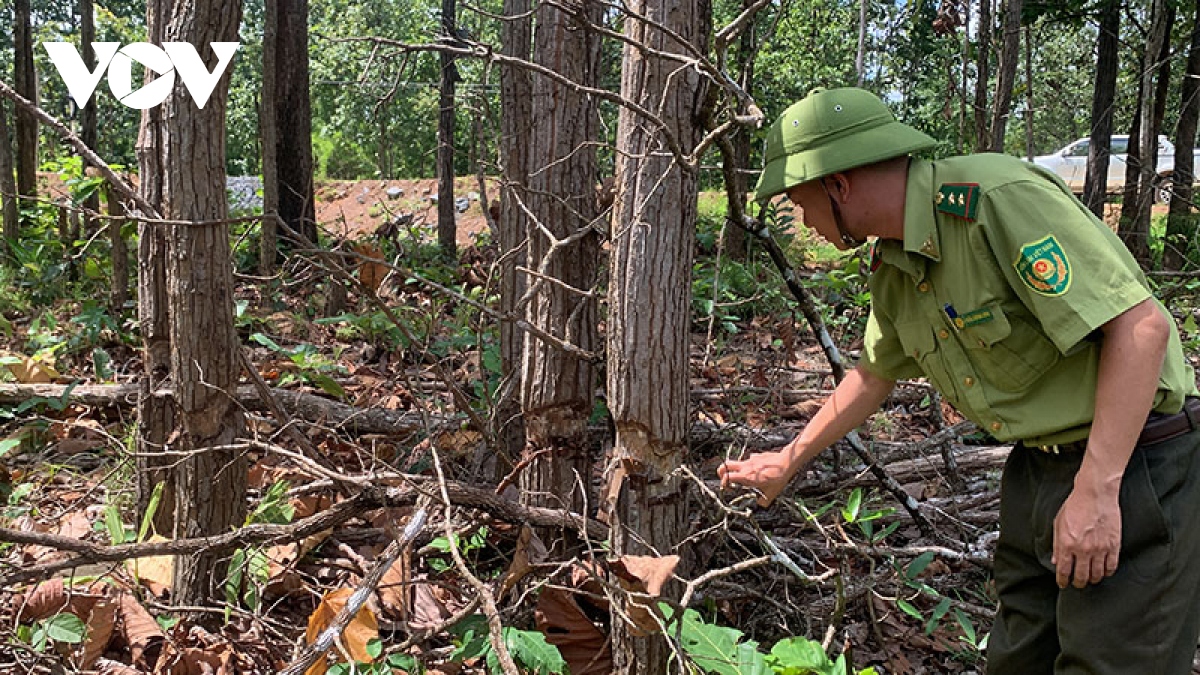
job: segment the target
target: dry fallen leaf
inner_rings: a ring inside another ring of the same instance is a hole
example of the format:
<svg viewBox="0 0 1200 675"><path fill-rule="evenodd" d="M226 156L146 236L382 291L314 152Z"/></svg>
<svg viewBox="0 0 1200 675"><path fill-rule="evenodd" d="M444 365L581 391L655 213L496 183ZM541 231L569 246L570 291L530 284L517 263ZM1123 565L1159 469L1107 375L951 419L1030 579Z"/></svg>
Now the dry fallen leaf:
<svg viewBox="0 0 1200 675"><path fill-rule="evenodd" d="M144 668L150 668L157 659L158 653L166 636L155 619L137 600L131 593L123 592L117 597L117 612L120 619L118 632L125 644L129 645L133 663Z"/></svg>
<svg viewBox="0 0 1200 675"><path fill-rule="evenodd" d="M367 643L380 637L377 619L365 605L357 613L342 633L341 640L352 658L359 662L369 663L374 660L367 650ZM327 593L309 619L306 634L306 642L311 645L331 623L338 613L343 609L354 590L346 587ZM327 653L306 671L306 675L324 675L328 666Z"/></svg>
<svg viewBox="0 0 1200 675"><path fill-rule="evenodd" d="M571 675L606 675L612 671L612 656L608 637L588 619L572 594L558 588L546 588L540 594L535 612L537 627L545 634L547 642L556 646L569 667Z"/></svg>
<svg viewBox="0 0 1200 675"><path fill-rule="evenodd" d="M652 601L658 597L664 584L669 580L680 560L680 556L674 555L658 557L626 555L609 563L620 584L629 594L627 613L636 628L646 634L651 634L659 631L661 625Z"/></svg>
<svg viewBox="0 0 1200 675"><path fill-rule="evenodd" d="M164 597L173 584L173 574L174 556L167 555L138 558L127 561L126 565L132 574L139 580L157 597ZM170 541L166 538L156 534L148 538L147 542L152 543Z"/></svg>
<svg viewBox="0 0 1200 675"><path fill-rule="evenodd" d="M59 374L51 364L21 355L11 355L20 360L19 362L4 364L19 384L36 384L51 383L58 378Z"/></svg>

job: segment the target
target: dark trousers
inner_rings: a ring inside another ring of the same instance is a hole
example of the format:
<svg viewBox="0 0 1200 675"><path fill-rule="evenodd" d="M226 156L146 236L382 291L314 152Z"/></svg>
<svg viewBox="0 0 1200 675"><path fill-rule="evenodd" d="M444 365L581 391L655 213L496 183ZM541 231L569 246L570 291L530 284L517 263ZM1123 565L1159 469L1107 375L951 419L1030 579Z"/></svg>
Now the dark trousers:
<svg viewBox="0 0 1200 675"><path fill-rule="evenodd" d="M1196 462L1200 429L1179 437L1134 450L1122 482L1119 498L1122 516L1121 550L1116 574L1084 589L1057 588L1052 560L1054 519L1071 489L1083 455L1080 451L1051 454L1017 444L1006 462L1001 487L1001 529L995 556L994 575L1000 602L987 650L987 674L992 675L1084 674L1183 675L1190 673L1200 627L1200 462Z"/></svg>

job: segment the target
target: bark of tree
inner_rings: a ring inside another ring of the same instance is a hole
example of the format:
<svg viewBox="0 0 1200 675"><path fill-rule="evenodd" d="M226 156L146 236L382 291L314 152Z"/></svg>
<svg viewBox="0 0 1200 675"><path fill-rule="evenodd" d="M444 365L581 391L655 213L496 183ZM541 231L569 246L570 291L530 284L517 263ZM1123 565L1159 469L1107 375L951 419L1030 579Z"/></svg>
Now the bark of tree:
<svg viewBox="0 0 1200 675"><path fill-rule="evenodd" d="M687 448L690 285L698 177L679 166L652 125L623 108L619 114L617 137L617 190L614 205L610 260L607 389L609 406L616 432L606 476L605 506L611 518L614 554L676 554L688 515L686 484L675 472ZM682 147L692 148L700 138L699 121L704 119L705 86L699 75L634 45L686 54L685 47L653 25L627 16L624 31L630 42L623 49L621 96L656 111ZM707 0L639 0L628 3L631 12L665 26L705 54L712 10ZM639 637L623 619L613 619L614 670L619 673L667 673L668 646L661 636Z"/></svg>
<svg viewBox="0 0 1200 675"><path fill-rule="evenodd" d="M865 46L867 28L868 4L869 0L860 0L859 5L859 21L855 64L857 80L855 86L862 87L865 81L865 68L864 64Z"/></svg>
<svg viewBox="0 0 1200 675"><path fill-rule="evenodd" d="M454 167L455 105L455 92L458 75L453 55L443 51L440 56L441 75L439 101L438 144L438 241L443 258L456 259L456 216L454 188L455 171ZM456 0L442 0L442 28L447 40L454 40L456 33Z"/></svg>
<svg viewBox="0 0 1200 675"><path fill-rule="evenodd" d="M278 142L278 106L277 82L279 4L280 0L264 0L264 25L262 83L259 106L260 140L262 147L263 215L279 214L279 174L277 162ZM274 217L264 217L260 225L259 271L262 276L269 277L274 273L278 253L278 225Z"/></svg>
<svg viewBox="0 0 1200 675"><path fill-rule="evenodd" d="M15 0L14 63L14 90L29 101L38 101L37 88L37 78L34 64L31 9L29 0ZM23 197L35 197L37 192L38 144L38 125L34 116L26 110L16 109L15 125L17 156L16 177L17 192ZM20 200L31 206L33 202Z"/></svg>
<svg viewBox="0 0 1200 675"><path fill-rule="evenodd" d="M95 39L95 26L93 0L79 0L81 54L84 62L90 71L94 69L95 57L92 43ZM97 107L96 98L94 95L80 111L81 139L89 148L96 150L98 141L97 124ZM87 212L99 212L99 190L90 194L83 204ZM84 230L89 236L94 232L95 224L91 218L84 213ZM89 166L85 159L84 166Z"/></svg>
<svg viewBox="0 0 1200 675"><path fill-rule="evenodd" d="M241 453L210 449L231 444L239 435L244 423L234 397L239 365L234 325L228 224L195 224L178 226L143 225L143 234L149 229L167 235L148 237L158 245L165 264L160 278L164 288L147 287L156 314L142 317L144 329L148 323L157 331L145 336L148 352L155 348L169 354L164 363L147 357L147 364L166 372L149 372L145 380L160 384L165 374L173 381L175 394L167 409L178 426L161 428L163 417L142 421L145 435L152 424L156 445L142 445L150 454L166 449L193 453L183 460L172 455L169 468L162 459L148 467L159 480L166 472L173 487L173 507L168 532L173 539L225 532L244 523L246 465ZM165 219L210 222L227 218L225 183L225 117L228 95L228 75L219 84L203 110L197 108L180 81L162 106L144 112L140 151L142 162L142 188ZM150 0L146 17L151 41L180 41L197 45L236 40L241 14L241 2ZM218 555L176 557L172 601L185 605L203 604L217 599L225 564ZM214 61L211 50L204 49L209 68ZM155 271L143 257L143 273Z"/></svg>
<svg viewBox="0 0 1200 675"><path fill-rule="evenodd" d="M1118 233L1135 258L1146 270L1152 265L1149 243L1149 221L1156 181L1157 139L1161 118L1159 99L1165 99L1165 92L1156 83L1156 75L1161 83L1169 80L1169 58L1169 29L1173 14L1166 0L1153 0L1151 11L1151 24L1141 71L1138 117L1139 121L1137 135L1130 133L1130 145L1137 144L1137 160L1130 159ZM1136 180L1130 180L1129 173L1137 172Z"/></svg>
<svg viewBox="0 0 1200 675"><path fill-rule="evenodd" d="M500 202L497 217L498 241L500 248L500 310L505 315L512 315L525 291L525 276L515 270L526 264L526 218L520 203L526 196L532 113L532 81L528 69L510 67L501 70L501 136L499 141L503 180L500 189ZM510 320L500 324L500 340L502 379L493 429L504 459L511 463L524 451L525 439L520 407L522 334ZM503 13L508 19L502 24L501 50L504 55L522 59L532 58L532 18L528 16L531 6L530 0L504 0Z"/></svg>
<svg viewBox="0 0 1200 675"><path fill-rule="evenodd" d="M1119 64L1119 36L1121 4L1119 0L1108 0L1101 7L1099 19L1099 36L1097 46L1097 62L1092 102L1090 143L1083 198L1084 203L1097 217L1102 218L1107 197L1107 176L1111 153L1111 136L1113 132L1113 108Z"/></svg>
<svg viewBox="0 0 1200 675"><path fill-rule="evenodd" d="M989 148L991 139L989 131L988 102L987 92L990 75L990 66L992 31L992 0L980 0L980 11L977 32L976 59L976 75L974 105L975 137L976 150L983 151Z"/></svg>
<svg viewBox="0 0 1200 675"><path fill-rule="evenodd" d="M993 152L1003 152L1008 119L1010 115L1013 89L1015 84L1020 52L1020 37L1022 0L1006 0L1004 4L1003 17L1002 44L997 78L996 93L993 102L989 150Z"/></svg>
<svg viewBox="0 0 1200 675"><path fill-rule="evenodd" d="M1171 179L1172 200L1170 204L1163 258L1163 269L1173 271L1182 270L1188 261L1187 256L1197 232L1197 216L1193 213L1194 183L1195 178L1194 153L1200 109L1200 0L1196 4L1193 28L1191 33L1186 71L1181 90L1181 110L1175 138L1174 170Z"/></svg>
<svg viewBox="0 0 1200 675"><path fill-rule="evenodd" d="M1025 148L1027 161L1032 161L1035 155L1034 138L1034 83L1032 62L1033 58L1032 37L1032 27L1025 27L1025 75L1027 88L1026 95L1025 133L1026 139Z"/></svg>
<svg viewBox="0 0 1200 675"><path fill-rule="evenodd" d="M752 130L740 127L732 136L731 141L734 151L735 168L731 178L735 184L732 190L726 190L731 195L740 195L743 201L748 190L747 176L743 171L749 169L753 138ZM739 74L739 85L746 91L751 91L754 80L754 56L756 49L757 32L753 20L741 34L734 52L734 66ZM734 260L743 261L746 257L748 240L744 228L736 225L734 218L735 210L731 204L727 209L727 223L724 229L723 247L725 255ZM742 0L742 8L744 12L755 4L755 0Z"/></svg>
<svg viewBox="0 0 1200 675"><path fill-rule="evenodd" d="M3 233L6 248L8 241L16 241L19 237L19 230L18 207L16 197L17 189L14 177L14 159L12 142L9 130L7 106L5 100L0 100L0 203L2 210Z"/></svg>
<svg viewBox="0 0 1200 675"><path fill-rule="evenodd" d="M591 352L597 345L597 302L590 294L596 275L599 241L593 229L597 210L595 144L599 127L595 98L543 76L533 80L532 126L540 132L529 136L531 172L525 201L531 215L527 225L528 259L542 277L526 280L533 291L524 313L530 323ZM591 468L587 440L587 423L592 410L595 374L592 364L526 333L524 337L521 400L526 436L521 477L522 500L531 505L582 511L595 500L589 498ZM602 4L593 0L569 0L563 4L569 11L542 4L535 15L534 61L582 86L595 87L598 83L600 40L573 14L597 25L602 21ZM572 537L546 532L544 537L563 553L570 547Z"/></svg>
<svg viewBox="0 0 1200 675"><path fill-rule="evenodd" d="M309 85L308 21L308 0L276 0L276 41L274 89L273 96L276 138L276 164L278 209L281 219L311 242L318 242L314 203L311 116L311 101Z"/></svg>
<svg viewBox="0 0 1200 675"><path fill-rule="evenodd" d="M120 196L114 189L106 186L105 191L108 215L114 217L107 221L108 234L110 245L112 273L112 283L110 291L110 309L114 316L120 316L129 297L129 252L123 233L125 209L120 200Z"/></svg>

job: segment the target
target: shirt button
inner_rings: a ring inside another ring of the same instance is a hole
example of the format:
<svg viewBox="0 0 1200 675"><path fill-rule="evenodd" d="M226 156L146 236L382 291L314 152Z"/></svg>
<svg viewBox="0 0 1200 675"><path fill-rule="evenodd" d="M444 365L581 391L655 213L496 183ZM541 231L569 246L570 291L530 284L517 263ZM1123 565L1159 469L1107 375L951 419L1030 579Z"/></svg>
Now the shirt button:
<svg viewBox="0 0 1200 675"><path fill-rule="evenodd" d="M923 293L929 291L930 287L929 282L921 282L917 287L919 291Z"/></svg>
<svg viewBox="0 0 1200 675"><path fill-rule="evenodd" d="M919 355L919 350L913 350L912 356L914 357L912 358L918 358L920 354Z"/></svg>
<svg viewBox="0 0 1200 675"><path fill-rule="evenodd" d="M941 329L938 334L941 339L947 339L949 336L949 332L945 329Z"/></svg>
<svg viewBox="0 0 1200 675"><path fill-rule="evenodd" d="M1001 423L997 421L998 422L993 422L991 425L991 429L994 431L998 431L1002 429L1002 425Z"/></svg>
<svg viewBox="0 0 1200 675"><path fill-rule="evenodd" d="M964 384L969 387L974 385L975 381L973 377L968 376L964 378Z"/></svg>

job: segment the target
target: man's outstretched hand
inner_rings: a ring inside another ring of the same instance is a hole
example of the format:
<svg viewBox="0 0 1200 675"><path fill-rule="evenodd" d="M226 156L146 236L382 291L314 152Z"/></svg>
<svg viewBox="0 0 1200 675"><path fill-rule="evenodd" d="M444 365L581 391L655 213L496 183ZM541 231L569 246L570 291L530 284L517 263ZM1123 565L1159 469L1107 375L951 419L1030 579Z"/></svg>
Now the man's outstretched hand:
<svg viewBox="0 0 1200 675"><path fill-rule="evenodd" d="M756 453L743 460L730 460L719 466L717 472L723 488L733 485L738 485L757 490L760 494L758 501L759 506L767 506L784 490L791 478L789 457L781 450L772 452Z"/></svg>

